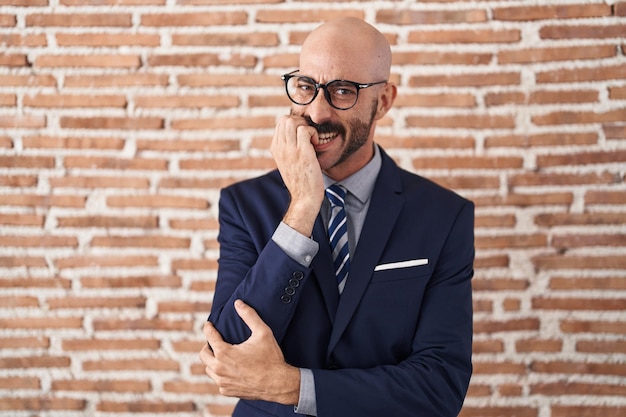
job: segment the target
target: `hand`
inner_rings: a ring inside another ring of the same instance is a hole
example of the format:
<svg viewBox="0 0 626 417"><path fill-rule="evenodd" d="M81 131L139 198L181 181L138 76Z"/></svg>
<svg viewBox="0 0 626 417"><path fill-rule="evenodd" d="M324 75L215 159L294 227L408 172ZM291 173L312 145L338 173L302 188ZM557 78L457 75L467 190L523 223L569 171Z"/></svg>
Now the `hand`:
<svg viewBox="0 0 626 417"><path fill-rule="evenodd" d="M299 116L283 116L278 123L270 149L283 179L290 193L291 199L290 206L283 220L289 226L306 236L310 236L320 207L324 197L324 187L322 173L315 151L314 146L319 140L318 134L315 128L308 125L305 119Z"/></svg>
<svg viewBox="0 0 626 417"><path fill-rule="evenodd" d="M208 343L200 352L201 361L206 365L205 372L217 384L222 395L247 399L271 401L289 405L296 405L299 399L300 381L300 370L287 364L270 328L264 323L255 310L240 300L235 301L235 310L252 331L249 339L238 345L232 345L225 342L219 333L209 321L205 325L203 331Z"/></svg>

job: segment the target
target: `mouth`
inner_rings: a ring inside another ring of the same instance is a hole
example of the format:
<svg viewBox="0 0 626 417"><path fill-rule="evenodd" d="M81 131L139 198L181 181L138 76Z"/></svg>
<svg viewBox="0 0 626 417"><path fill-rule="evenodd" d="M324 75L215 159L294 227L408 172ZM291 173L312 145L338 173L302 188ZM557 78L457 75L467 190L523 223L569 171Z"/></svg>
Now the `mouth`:
<svg viewBox="0 0 626 417"><path fill-rule="evenodd" d="M335 139L339 134L338 133L338 132L328 132L324 133L318 133L319 143L319 145L323 145L328 143Z"/></svg>

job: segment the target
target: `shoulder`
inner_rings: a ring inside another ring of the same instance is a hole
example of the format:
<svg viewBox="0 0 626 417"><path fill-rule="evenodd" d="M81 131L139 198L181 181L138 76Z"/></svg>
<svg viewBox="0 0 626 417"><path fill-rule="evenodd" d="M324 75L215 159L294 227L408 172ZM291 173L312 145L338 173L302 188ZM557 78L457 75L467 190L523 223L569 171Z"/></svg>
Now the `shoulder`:
<svg viewBox="0 0 626 417"><path fill-rule="evenodd" d="M383 164L381 170L381 181L385 181L391 186L396 188L397 192L402 194L406 201L424 205L424 204L438 206L450 206L459 207L469 205L474 205L471 201L455 192L436 183L430 179L404 169L398 166L393 159L383 152Z"/></svg>

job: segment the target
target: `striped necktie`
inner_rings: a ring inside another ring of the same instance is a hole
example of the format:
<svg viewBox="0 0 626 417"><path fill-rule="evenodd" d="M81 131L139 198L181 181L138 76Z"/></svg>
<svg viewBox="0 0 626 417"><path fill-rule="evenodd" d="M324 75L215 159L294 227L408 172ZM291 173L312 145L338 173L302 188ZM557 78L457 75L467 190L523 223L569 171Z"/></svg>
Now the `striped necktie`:
<svg viewBox="0 0 626 417"><path fill-rule="evenodd" d="M342 293L349 271L350 264L349 255L347 220L344 205L346 190L341 186L334 184L326 189L326 195L330 203L331 209L330 219L328 225L328 233L330 245L339 292Z"/></svg>

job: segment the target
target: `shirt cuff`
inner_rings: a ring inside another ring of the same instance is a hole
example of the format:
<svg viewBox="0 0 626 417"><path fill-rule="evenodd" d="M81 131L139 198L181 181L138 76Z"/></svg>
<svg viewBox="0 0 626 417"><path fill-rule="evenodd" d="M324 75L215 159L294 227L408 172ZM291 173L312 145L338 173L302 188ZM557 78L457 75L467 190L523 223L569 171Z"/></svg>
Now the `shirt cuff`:
<svg viewBox="0 0 626 417"><path fill-rule="evenodd" d="M313 373L310 369L300 368L300 393L298 405L294 409L295 413L313 416L317 416L316 403L314 379Z"/></svg>
<svg viewBox="0 0 626 417"><path fill-rule="evenodd" d="M319 249L319 244L315 241L301 234L283 222L281 222L273 234L272 239L287 255L304 267L308 268Z"/></svg>

